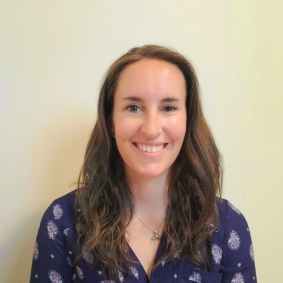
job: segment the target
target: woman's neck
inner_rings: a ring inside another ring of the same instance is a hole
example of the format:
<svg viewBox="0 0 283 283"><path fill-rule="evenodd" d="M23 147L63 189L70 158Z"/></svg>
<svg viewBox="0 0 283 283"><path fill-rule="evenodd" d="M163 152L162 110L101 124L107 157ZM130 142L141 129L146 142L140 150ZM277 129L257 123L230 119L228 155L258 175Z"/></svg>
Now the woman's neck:
<svg viewBox="0 0 283 283"><path fill-rule="evenodd" d="M127 178L128 184L135 201L134 212L140 216L146 219L150 217L152 219L156 218L159 219L161 218L164 219L166 211L168 204L168 195L167 197L168 189L168 176L158 176L160 177L150 179L132 178Z"/></svg>

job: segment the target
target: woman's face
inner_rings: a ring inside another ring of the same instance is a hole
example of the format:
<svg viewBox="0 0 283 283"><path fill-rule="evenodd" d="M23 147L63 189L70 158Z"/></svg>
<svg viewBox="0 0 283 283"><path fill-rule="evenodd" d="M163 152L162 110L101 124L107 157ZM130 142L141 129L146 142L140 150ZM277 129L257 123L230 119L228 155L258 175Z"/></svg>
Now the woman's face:
<svg viewBox="0 0 283 283"><path fill-rule="evenodd" d="M114 98L114 105L112 117L112 124L117 146L124 163L126 175L129 177L142 177L146 179L154 178L163 175L167 177L171 166L179 154L184 138L186 130L186 93L185 80L183 74L175 65L161 60L153 59L143 59L130 65L123 70L120 76Z"/></svg>

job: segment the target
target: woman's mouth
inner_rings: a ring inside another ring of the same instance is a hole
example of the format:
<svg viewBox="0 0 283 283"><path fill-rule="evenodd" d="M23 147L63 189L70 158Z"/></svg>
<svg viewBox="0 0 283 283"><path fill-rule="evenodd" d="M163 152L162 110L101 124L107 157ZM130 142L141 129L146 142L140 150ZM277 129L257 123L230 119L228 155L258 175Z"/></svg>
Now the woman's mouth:
<svg viewBox="0 0 283 283"><path fill-rule="evenodd" d="M134 143L136 147L137 147L141 150L145 152L151 153L155 153L160 151L168 144L164 144L149 146L150 145L140 144Z"/></svg>

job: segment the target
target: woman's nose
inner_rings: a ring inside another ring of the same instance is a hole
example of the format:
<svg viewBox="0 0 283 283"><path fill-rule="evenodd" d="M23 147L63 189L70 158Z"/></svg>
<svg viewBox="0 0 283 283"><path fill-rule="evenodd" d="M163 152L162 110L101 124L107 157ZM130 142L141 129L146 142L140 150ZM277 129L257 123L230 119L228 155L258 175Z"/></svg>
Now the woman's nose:
<svg viewBox="0 0 283 283"><path fill-rule="evenodd" d="M144 117L141 129L141 132L149 139L154 139L158 137L162 132L162 123L160 115L157 114L159 113L154 112L152 113L147 113Z"/></svg>

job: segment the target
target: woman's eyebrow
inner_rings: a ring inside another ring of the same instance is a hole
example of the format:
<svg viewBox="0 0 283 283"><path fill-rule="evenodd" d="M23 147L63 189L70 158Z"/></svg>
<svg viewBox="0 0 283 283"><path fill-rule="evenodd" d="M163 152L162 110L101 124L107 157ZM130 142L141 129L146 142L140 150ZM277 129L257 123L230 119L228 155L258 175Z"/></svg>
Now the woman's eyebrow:
<svg viewBox="0 0 283 283"><path fill-rule="evenodd" d="M128 96L130 97L125 97L121 99L124 100L125 100L137 102L141 102L144 100L140 97L134 96ZM175 102L179 101L179 99L175 97L168 97L163 99L162 98L161 102Z"/></svg>
<svg viewBox="0 0 283 283"><path fill-rule="evenodd" d="M179 101L179 99L175 97L167 97L169 98L165 98L160 101L164 102L175 102Z"/></svg>
<svg viewBox="0 0 283 283"><path fill-rule="evenodd" d="M130 101L139 102L143 101L140 97L134 96L128 96L130 97L126 97L122 98L122 100L126 100Z"/></svg>

